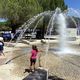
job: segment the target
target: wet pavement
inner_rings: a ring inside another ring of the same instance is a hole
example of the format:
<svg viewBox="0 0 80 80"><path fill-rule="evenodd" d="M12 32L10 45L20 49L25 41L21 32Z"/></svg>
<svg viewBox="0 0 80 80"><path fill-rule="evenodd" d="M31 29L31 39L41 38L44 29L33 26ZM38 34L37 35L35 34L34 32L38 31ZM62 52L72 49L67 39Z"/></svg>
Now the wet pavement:
<svg viewBox="0 0 80 80"><path fill-rule="evenodd" d="M57 55L55 51L50 50L47 55L45 55L46 53L46 45L41 45L43 44L39 45L38 44L38 48L44 50L42 51L44 52L40 53L39 58L39 60L37 60L36 68L40 67L39 66L39 64L43 67L48 69L49 75L54 77L55 76L62 79L67 80L79 80L80 78L80 55L73 55L69 54L64 56L61 56ZM25 72L25 69L29 69L29 64L30 66L29 60L31 48L31 46L28 47L23 47L18 49L16 48L12 51L7 52L9 53L5 53L5 56L7 60L5 61L6 60L2 61L5 63L2 65L0 65L0 78L3 80L22 80L27 76L30 74L27 72ZM75 45L73 47L76 51L77 49L79 53L80 49L79 51L79 45ZM57 47L57 45L56 44L52 44L51 46L50 44L51 49Z"/></svg>

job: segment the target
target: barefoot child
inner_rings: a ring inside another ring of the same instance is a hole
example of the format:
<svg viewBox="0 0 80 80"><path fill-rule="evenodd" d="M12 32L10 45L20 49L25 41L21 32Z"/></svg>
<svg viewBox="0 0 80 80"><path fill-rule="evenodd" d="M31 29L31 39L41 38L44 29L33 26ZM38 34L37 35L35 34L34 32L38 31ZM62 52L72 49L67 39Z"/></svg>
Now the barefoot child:
<svg viewBox="0 0 80 80"><path fill-rule="evenodd" d="M30 69L32 72L32 66L34 71L35 69L35 65L38 53L39 52L36 45L32 45L32 47L30 59Z"/></svg>

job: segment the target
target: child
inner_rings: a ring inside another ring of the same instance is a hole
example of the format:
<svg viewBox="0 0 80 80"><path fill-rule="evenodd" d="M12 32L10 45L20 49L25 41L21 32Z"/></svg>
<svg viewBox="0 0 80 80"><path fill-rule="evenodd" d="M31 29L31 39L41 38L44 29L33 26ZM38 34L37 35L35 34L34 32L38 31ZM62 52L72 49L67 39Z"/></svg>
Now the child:
<svg viewBox="0 0 80 80"><path fill-rule="evenodd" d="M30 59L30 69L32 72L32 66L34 71L35 69L35 65L38 53L39 52L36 45L32 45L32 49Z"/></svg>
<svg viewBox="0 0 80 80"><path fill-rule="evenodd" d="M4 56L3 52L3 48L4 44L2 40L0 40L0 57L3 53Z"/></svg>

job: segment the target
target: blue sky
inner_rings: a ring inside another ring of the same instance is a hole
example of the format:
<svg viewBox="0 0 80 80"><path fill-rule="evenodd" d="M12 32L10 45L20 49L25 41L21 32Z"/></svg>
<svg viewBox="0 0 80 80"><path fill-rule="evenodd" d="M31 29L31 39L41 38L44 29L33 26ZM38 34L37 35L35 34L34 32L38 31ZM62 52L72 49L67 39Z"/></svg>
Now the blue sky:
<svg viewBox="0 0 80 80"><path fill-rule="evenodd" d="M68 12L69 15L72 16L80 17L80 0L64 0L66 5L69 7L67 8L73 8L73 9L72 12L70 9ZM74 11L73 10L75 10L77 11L77 13Z"/></svg>
<svg viewBox="0 0 80 80"><path fill-rule="evenodd" d="M65 2L68 6L69 8L80 9L80 0L65 0Z"/></svg>

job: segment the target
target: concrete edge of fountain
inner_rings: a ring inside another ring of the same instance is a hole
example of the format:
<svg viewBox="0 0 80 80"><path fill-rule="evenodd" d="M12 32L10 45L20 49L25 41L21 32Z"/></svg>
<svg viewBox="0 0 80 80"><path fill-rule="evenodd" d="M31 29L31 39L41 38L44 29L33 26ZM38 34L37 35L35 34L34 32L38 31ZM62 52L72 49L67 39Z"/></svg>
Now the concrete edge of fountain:
<svg viewBox="0 0 80 80"><path fill-rule="evenodd" d="M24 78L22 79L25 80L48 80L48 69L42 67L38 67L35 71L31 73Z"/></svg>
<svg viewBox="0 0 80 80"><path fill-rule="evenodd" d="M59 40L55 40L45 39L41 39L41 43L57 43L58 41Z"/></svg>

